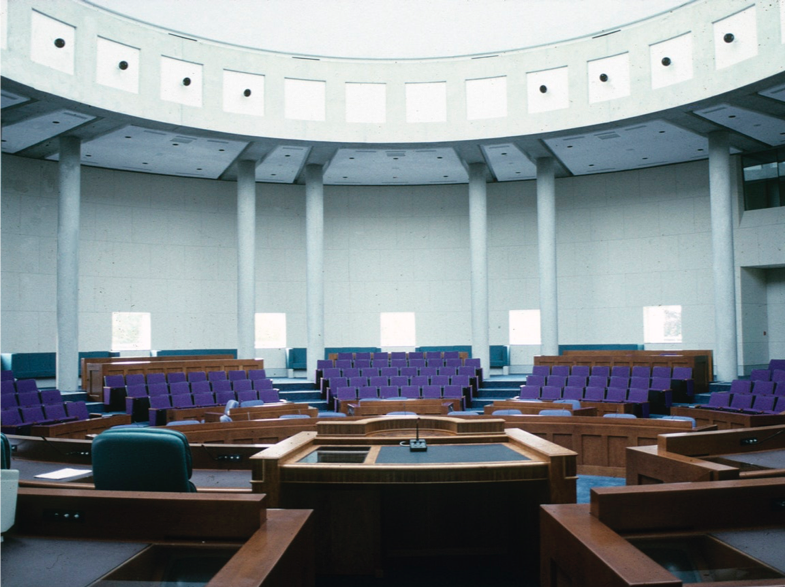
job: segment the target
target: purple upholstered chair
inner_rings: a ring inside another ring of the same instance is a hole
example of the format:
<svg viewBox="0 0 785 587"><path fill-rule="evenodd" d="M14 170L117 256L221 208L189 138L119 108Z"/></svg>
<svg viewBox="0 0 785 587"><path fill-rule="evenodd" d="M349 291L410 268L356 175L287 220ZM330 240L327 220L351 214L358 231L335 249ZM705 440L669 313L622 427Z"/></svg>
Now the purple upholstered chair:
<svg viewBox="0 0 785 587"><path fill-rule="evenodd" d="M225 405L228 401L237 399L236 392L231 389L229 390L219 391L215 392L215 405Z"/></svg>
<svg viewBox="0 0 785 587"><path fill-rule="evenodd" d="M632 366L631 377L640 377L648 379L652 378L651 377L651 367L645 365Z"/></svg>
<svg viewBox="0 0 785 587"><path fill-rule="evenodd" d="M356 387L340 387L336 389L335 398L335 407L336 411L339 411L341 402L346 401L356 401L358 396L358 392Z"/></svg>
<svg viewBox="0 0 785 587"><path fill-rule="evenodd" d="M267 378L266 374L265 369L252 369L248 371L248 379L253 380L263 379Z"/></svg>
<svg viewBox="0 0 785 587"><path fill-rule="evenodd" d="M724 409L731 411L748 411L752 404L754 397L752 394L735 394L732 399L730 405Z"/></svg>
<svg viewBox="0 0 785 587"><path fill-rule="evenodd" d="M180 381L178 382L170 383L170 395L174 396L176 395L191 394L190 384L185 381Z"/></svg>
<svg viewBox="0 0 785 587"><path fill-rule="evenodd" d="M714 392L710 395L709 402L705 406L706 408L715 409L721 409L728 408L730 404L732 398L732 394L725 392Z"/></svg>
<svg viewBox="0 0 785 587"><path fill-rule="evenodd" d="M554 401L562 398L562 387L556 386L547 385L542 388L541 392L540 397L543 401Z"/></svg>
<svg viewBox="0 0 785 587"><path fill-rule="evenodd" d="M46 390L41 390L40 395L41 403L44 405L62 405L63 401L61 392L57 389L44 389Z"/></svg>
<svg viewBox="0 0 785 587"><path fill-rule="evenodd" d="M545 385L545 376L532 374L527 376L525 383L527 385L541 387Z"/></svg>
<svg viewBox="0 0 785 587"><path fill-rule="evenodd" d="M644 418L650 417L649 416L648 390L640 388L630 388L626 402L636 404L638 407L639 415Z"/></svg>
<svg viewBox="0 0 785 587"><path fill-rule="evenodd" d="M627 366L612 366L610 376L613 377L619 377L630 378L630 368Z"/></svg>
<svg viewBox="0 0 785 587"><path fill-rule="evenodd" d="M671 375L671 368L667 366L656 366L652 368L651 378L661 377L670 379Z"/></svg>
<svg viewBox="0 0 785 587"><path fill-rule="evenodd" d="M274 386L272 379L257 379L252 381L253 387L258 390L272 389Z"/></svg>
<svg viewBox="0 0 785 587"><path fill-rule="evenodd" d="M431 385L435 385L443 387L450 384L451 380L450 376L446 375L436 375L431 377L430 382Z"/></svg>
<svg viewBox="0 0 785 587"><path fill-rule="evenodd" d="M227 375L229 380L233 382L240 380L247 380L248 378L247 372L244 370L229 370Z"/></svg>
<svg viewBox="0 0 785 587"><path fill-rule="evenodd" d="M546 365L534 365L532 368L532 375L536 375L546 377L550 375L550 366Z"/></svg>
<svg viewBox="0 0 785 587"><path fill-rule="evenodd" d="M408 365L400 368L400 375L409 378L414 377L419 375L419 371L417 367L409 366Z"/></svg>
<svg viewBox="0 0 785 587"><path fill-rule="evenodd" d="M187 380L186 374L183 372L173 372L167 374L167 381L170 385L174 383L186 382Z"/></svg>
<svg viewBox="0 0 785 587"><path fill-rule="evenodd" d="M749 379L752 381L770 381L771 379L772 371L765 369L753 369L750 373Z"/></svg>
<svg viewBox="0 0 785 587"><path fill-rule="evenodd" d="M585 365L573 365L571 371L571 375L588 378L590 375L590 367Z"/></svg>
<svg viewBox="0 0 785 587"><path fill-rule="evenodd" d="M445 375L451 377L459 373L458 367L452 366L447 366L437 369L437 375Z"/></svg>
<svg viewBox="0 0 785 587"><path fill-rule="evenodd" d="M752 387L752 382L748 380L740 380L738 379L731 382L731 386L729 392L732 394L750 394Z"/></svg>
<svg viewBox="0 0 785 587"><path fill-rule="evenodd" d="M235 393L241 391L249 390L253 388L253 382L248 379L241 379L232 381L232 388Z"/></svg>
<svg viewBox="0 0 785 587"><path fill-rule="evenodd" d="M17 398L16 394L3 394L0 397L0 406L3 410L11 408L18 408Z"/></svg>
<svg viewBox="0 0 785 587"><path fill-rule="evenodd" d="M442 394L442 398L446 400L461 399L461 407L463 407L463 401L464 399L462 389L461 387L454 385L448 385L443 387Z"/></svg>
<svg viewBox="0 0 785 587"><path fill-rule="evenodd" d="M417 375L419 376L412 377L410 381L410 385L420 387L430 384L429 380L427 376L423 376Z"/></svg>
<svg viewBox="0 0 785 587"><path fill-rule="evenodd" d="M199 381L191 383L191 393L195 395L196 394L211 393L212 391L211 385L209 381Z"/></svg>
<svg viewBox="0 0 785 587"><path fill-rule="evenodd" d="M403 397L413 399L420 399L420 386L410 385L400 386L400 396Z"/></svg>
<svg viewBox="0 0 785 587"><path fill-rule="evenodd" d="M436 367L431 367L427 366L419 369L419 375L429 378L436 376L438 372Z"/></svg>
<svg viewBox="0 0 785 587"><path fill-rule="evenodd" d="M587 377L581 376L570 375L567 379L565 387L577 387L582 388L586 387L587 383Z"/></svg>
<svg viewBox="0 0 785 587"><path fill-rule="evenodd" d="M399 387L390 385L379 387L379 397L382 399L390 399L399 397Z"/></svg>
<svg viewBox="0 0 785 587"><path fill-rule="evenodd" d="M583 399L584 387L582 386L569 386L569 385L564 388L562 395L562 399L573 400L577 400L579 401Z"/></svg>
<svg viewBox="0 0 785 587"><path fill-rule="evenodd" d="M161 395L169 395L169 386L165 383L154 383L148 385L148 395L151 397Z"/></svg>
<svg viewBox="0 0 785 587"><path fill-rule="evenodd" d="M29 392L33 391L38 392L37 383L35 379L25 379L16 381L16 391L19 393Z"/></svg>
<svg viewBox="0 0 785 587"><path fill-rule="evenodd" d="M633 376L630 380L629 387L630 390L635 389L641 389L648 390L650 385L650 378L648 377Z"/></svg>
<svg viewBox="0 0 785 587"><path fill-rule="evenodd" d="M85 401L77 401L75 402L65 402L65 406L66 412L69 416L73 416L76 420L80 420L80 421L89 419L90 417Z"/></svg>
<svg viewBox="0 0 785 587"><path fill-rule="evenodd" d="M367 386L363 387L358 387L358 396L359 400L374 400L379 399L379 390L378 386Z"/></svg>
<svg viewBox="0 0 785 587"><path fill-rule="evenodd" d="M617 387L608 387L606 391L606 396L604 401L614 403L624 403L627 399L627 388Z"/></svg>
<svg viewBox="0 0 785 587"><path fill-rule="evenodd" d="M2 428L3 432L14 434L28 430L28 426L23 421L18 407L4 408L0 417L2 423Z"/></svg>
<svg viewBox="0 0 785 587"><path fill-rule="evenodd" d="M39 391L27 391L23 392L17 393L17 402L20 407L25 407L32 406L41 405L41 399Z"/></svg>
<svg viewBox="0 0 785 587"><path fill-rule="evenodd" d="M259 400L259 392L254 389L250 390L246 390L237 392L236 391L237 401L241 403L250 401Z"/></svg>
<svg viewBox="0 0 785 587"><path fill-rule="evenodd" d="M173 408L188 408L193 407L193 398L191 394L182 394L178 395L171 396L172 404Z"/></svg>
<svg viewBox="0 0 785 587"><path fill-rule="evenodd" d="M207 381L207 377L205 371L193 371L187 373L188 382L192 383L202 381Z"/></svg>
<svg viewBox="0 0 785 587"><path fill-rule="evenodd" d="M587 386L584 391L584 401L595 402L600 402L604 401L605 395L605 387L599 387Z"/></svg>
<svg viewBox="0 0 785 587"><path fill-rule="evenodd" d="M608 377L593 375L588 378L588 381L586 387L600 387L604 388L607 387L608 381Z"/></svg>
<svg viewBox="0 0 785 587"><path fill-rule="evenodd" d="M216 380L211 382L212 393L216 393L220 391L232 391L232 382L226 378L222 380Z"/></svg>
<svg viewBox="0 0 785 587"><path fill-rule="evenodd" d="M605 377L606 379L610 377L610 366L594 365L591 370L591 376Z"/></svg>
<svg viewBox="0 0 785 587"><path fill-rule="evenodd" d="M389 378L401 375L398 367L388 366L390 367L383 367L380 372L380 376L388 377Z"/></svg>
<svg viewBox="0 0 785 587"><path fill-rule="evenodd" d="M367 368L360 368L360 376L368 378L370 381L370 378L380 376L381 369L376 367L369 367Z"/></svg>
<svg viewBox="0 0 785 587"><path fill-rule="evenodd" d="M440 399L441 397L442 390L441 386L437 385L426 385L422 387L422 399Z"/></svg>
<svg viewBox="0 0 785 587"><path fill-rule="evenodd" d="M160 383L166 384L166 373L148 373L146 379L148 386L155 384L162 384Z"/></svg>
<svg viewBox="0 0 785 587"><path fill-rule="evenodd" d="M519 399L526 400L534 400L540 398L541 388L540 386L530 385L527 384L520 387L519 396L518 394Z"/></svg>
<svg viewBox="0 0 785 587"><path fill-rule="evenodd" d="M772 395L755 395L752 406L747 410L754 413L773 413L774 408L778 398Z"/></svg>
<svg viewBox="0 0 785 587"><path fill-rule="evenodd" d="M629 378L622 376L611 376L609 381L608 388L619 388L625 390L629 388Z"/></svg>
<svg viewBox="0 0 785 587"><path fill-rule="evenodd" d="M775 382L764 380L756 380L753 384L752 390L752 394L757 395L774 395L774 391L776 384Z"/></svg>
<svg viewBox="0 0 785 587"><path fill-rule="evenodd" d="M43 406L44 415L46 420L57 422L63 422L75 420L77 419L75 417L71 417L66 414L65 408L63 403L44 405Z"/></svg>
<svg viewBox="0 0 785 587"><path fill-rule="evenodd" d="M206 392L193 393L192 395L194 406L199 407L205 407L217 405L216 399L214 393L210 391ZM222 406L225 402L221 404Z"/></svg>
<svg viewBox="0 0 785 587"><path fill-rule="evenodd" d="M369 379L369 386L379 388L385 386L389 386L390 382L388 377L380 376L376 376Z"/></svg>
<svg viewBox="0 0 785 587"><path fill-rule="evenodd" d="M20 411L23 424L29 424L33 425L38 424L49 424L54 422L48 420L44 414L42 405L38 404L33 406L20 407L19 411Z"/></svg>
<svg viewBox="0 0 785 587"><path fill-rule="evenodd" d="M353 366L356 368L362 369L366 368L370 368L370 363L371 363L370 359L363 359L355 358Z"/></svg>
<svg viewBox="0 0 785 587"><path fill-rule="evenodd" d="M570 375L570 365L554 365L551 369L551 375L562 376L566 378Z"/></svg>

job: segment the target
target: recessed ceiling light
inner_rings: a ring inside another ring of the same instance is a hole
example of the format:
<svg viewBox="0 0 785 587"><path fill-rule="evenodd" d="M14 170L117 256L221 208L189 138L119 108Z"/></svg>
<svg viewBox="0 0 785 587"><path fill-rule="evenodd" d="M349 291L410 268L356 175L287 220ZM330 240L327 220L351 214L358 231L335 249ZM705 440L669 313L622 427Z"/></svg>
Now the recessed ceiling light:
<svg viewBox="0 0 785 587"><path fill-rule="evenodd" d="M177 143L172 143L172 146L179 146L179 144Z"/></svg>
<svg viewBox="0 0 785 587"><path fill-rule="evenodd" d="M730 115L727 117L731 119L736 118L736 115Z"/></svg>
<svg viewBox="0 0 785 587"><path fill-rule="evenodd" d="M218 150L220 151L218 152L223 152L226 150L222 148Z"/></svg>
<svg viewBox="0 0 785 587"><path fill-rule="evenodd" d="M53 124L59 124L60 122L56 120L52 121Z"/></svg>
<svg viewBox="0 0 785 587"><path fill-rule="evenodd" d="M141 163L144 165L148 165L150 163L146 162Z"/></svg>

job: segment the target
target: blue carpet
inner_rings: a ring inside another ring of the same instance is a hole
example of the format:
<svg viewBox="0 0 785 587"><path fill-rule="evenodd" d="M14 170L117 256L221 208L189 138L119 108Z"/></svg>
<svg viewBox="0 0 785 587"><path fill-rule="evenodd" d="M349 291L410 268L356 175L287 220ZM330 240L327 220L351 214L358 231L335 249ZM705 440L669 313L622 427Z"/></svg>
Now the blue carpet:
<svg viewBox="0 0 785 587"><path fill-rule="evenodd" d="M626 480L623 478L596 476L579 475L577 483L577 503L590 503L590 491L592 487L617 487L626 485Z"/></svg>

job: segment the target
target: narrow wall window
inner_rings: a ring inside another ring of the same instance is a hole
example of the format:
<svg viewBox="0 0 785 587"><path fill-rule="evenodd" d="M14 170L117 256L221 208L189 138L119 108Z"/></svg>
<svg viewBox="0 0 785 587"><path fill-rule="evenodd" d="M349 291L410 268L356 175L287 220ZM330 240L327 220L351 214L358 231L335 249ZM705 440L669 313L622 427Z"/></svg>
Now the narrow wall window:
<svg viewBox="0 0 785 587"><path fill-rule="evenodd" d="M285 78L284 83L284 109L286 118L311 121L325 121L326 82L322 81L293 79Z"/></svg>
<svg viewBox="0 0 785 587"><path fill-rule="evenodd" d="M433 83L406 83L406 119L408 123L433 122L445 122L447 118L446 95L446 82L435 82Z"/></svg>
<svg viewBox="0 0 785 587"><path fill-rule="evenodd" d="M147 350L151 349L151 314L144 312L112 312L112 343L111 347L113 351Z"/></svg>
<svg viewBox="0 0 785 587"><path fill-rule="evenodd" d="M286 313L255 313L255 348L286 348Z"/></svg>
<svg viewBox="0 0 785 587"><path fill-rule="evenodd" d="M484 79L466 80L467 119L471 120L507 117L507 77L497 77Z"/></svg>
<svg viewBox="0 0 785 587"><path fill-rule="evenodd" d="M415 313L411 312L384 312L380 314L381 334L381 347L412 347L416 345Z"/></svg>
<svg viewBox="0 0 785 587"><path fill-rule="evenodd" d="M537 345L541 344L541 327L540 310L511 310L509 313L509 343L512 345Z"/></svg>
<svg viewBox="0 0 785 587"><path fill-rule="evenodd" d="M649 306L643 308L644 326L644 343L682 343L682 308L679 304L670 306Z"/></svg>
<svg viewBox="0 0 785 587"><path fill-rule="evenodd" d="M373 83L346 83L346 121L352 123L384 123L386 119L386 85Z"/></svg>

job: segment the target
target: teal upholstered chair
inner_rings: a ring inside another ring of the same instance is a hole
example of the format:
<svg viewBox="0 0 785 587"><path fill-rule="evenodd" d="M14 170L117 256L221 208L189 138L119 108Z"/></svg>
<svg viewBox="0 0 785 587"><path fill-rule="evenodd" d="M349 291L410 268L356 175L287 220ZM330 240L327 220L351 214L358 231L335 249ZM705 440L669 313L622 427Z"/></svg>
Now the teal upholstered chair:
<svg viewBox="0 0 785 587"><path fill-rule="evenodd" d="M196 488L190 480L192 469L191 449L186 438L180 431L164 429L138 428L112 428L101 433L94 440L92 446L93 479L97 490L185 492L195 492Z"/></svg>
<svg viewBox="0 0 785 587"><path fill-rule="evenodd" d="M11 446L9 441L5 434L0 433L1 451L1 456L0 469L10 469L11 461Z"/></svg>

